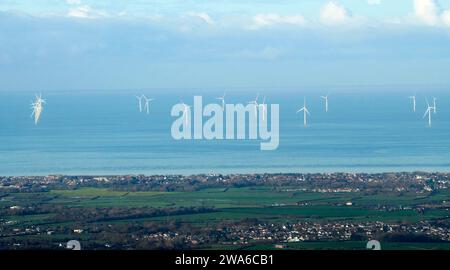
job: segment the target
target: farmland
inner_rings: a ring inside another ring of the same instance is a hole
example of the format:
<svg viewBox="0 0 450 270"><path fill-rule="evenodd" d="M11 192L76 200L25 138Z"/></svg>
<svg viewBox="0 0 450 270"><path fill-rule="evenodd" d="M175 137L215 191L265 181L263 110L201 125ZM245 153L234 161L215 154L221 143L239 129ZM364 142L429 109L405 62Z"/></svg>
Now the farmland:
<svg viewBox="0 0 450 270"><path fill-rule="evenodd" d="M364 241L352 239L355 234L365 234L357 231L358 226L376 232L379 227L395 231L399 224L413 225L422 222L448 221L449 215L448 207L431 207L423 209L424 205L441 205L444 199L450 198L450 191L446 189L428 193L397 193L369 194L362 192L312 192L298 191L295 186L285 186L278 188L267 186L211 188L194 191L119 191L106 188L84 187L69 189L53 189L45 192L11 193L2 194L0 205L4 210L0 220L2 233L0 240L6 245L11 243L20 248L22 240L32 247L58 248L70 239L81 239L92 249L113 248L141 248L131 244L129 239L125 241L126 236L117 237L115 230L128 232L130 226L152 226L151 230L142 229L134 234L141 235L136 239L165 238L174 240L183 233L191 243L187 248L200 249L272 249L276 243L286 243L281 246L286 249L365 249ZM322 239L306 238L294 242L289 242L292 233L283 236L277 228L263 237L258 233L255 237L241 241L232 241L228 236L216 243L201 237L196 240L193 234L223 232L224 226L236 229L231 234L250 228L254 231L265 226L291 226L293 231L298 231L297 227L312 226L318 235L332 231L329 236ZM388 249L450 249L450 243L434 237L423 242L406 242L390 241L384 246ZM355 228L354 233L351 229L341 231L345 233L352 232L346 239L339 235L342 226ZM385 237L385 234L364 235L363 239ZM106 226L110 232L102 231ZM207 233L204 228L211 228Z"/></svg>

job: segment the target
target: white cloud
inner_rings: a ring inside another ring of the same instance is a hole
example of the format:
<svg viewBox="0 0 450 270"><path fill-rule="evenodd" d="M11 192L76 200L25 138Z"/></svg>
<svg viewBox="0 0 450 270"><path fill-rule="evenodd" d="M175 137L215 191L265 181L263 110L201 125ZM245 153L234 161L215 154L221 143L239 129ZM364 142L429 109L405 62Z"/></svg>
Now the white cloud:
<svg viewBox="0 0 450 270"><path fill-rule="evenodd" d="M433 0L414 0L414 10L416 18L421 22L427 25L432 26L450 26L450 10L442 10L439 5L437 1Z"/></svg>
<svg viewBox="0 0 450 270"><path fill-rule="evenodd" d="M257 14L257 15L253 17L252 22L249 28L252 29L257 29L271 26L280 24L301 26L306 24L306 19L301 15L281 15L273 13L270 13L266 14Z"/></svg>
<svg viewBox="0 0 450 270"><path fill-rule="evenodd" d="M438 17L439 10L437 5L435 1L433 0L414 0L414 8L415 14L419 20L428 25L437 25L439 22L439 15Z"/></svg>
<svg viewBox="0 0 450 270"><path fill-rule="evenodd" d="M370 5L380 5L381 4L381 0L367 0L367 3Z"/></svg>
<svg viewBox="0 0 450 270"><path fill-rule="evenodd" d="M343 7L334 2L331 1L327 3L321 8L320 15L320 19L323 24L328 25L336 25L346 23L351 19L351 16L347 10Z"/></svg>
<svg viewBox="0 0 450 270"><path fill-rule="evenodd" d="M78 6L69 10L67 14L68 17L81 18L95 18L104 17L108 16L108 13L101 11L95 10L90 7L86 5L82 5L84 6Z"/></svg>
<svg viewBox="0 0 450 270"><path fill-rule="evenodd" d="M190 12L186 15L197 18L201 20L207 24L211 25L215 24L215 22L211 17L209 14L202 12Z"/></svg>
<svg viewBox="0 0 450 270"><path fill-rule="evenodd" d="M443 22L446 26L450 26L450 10L445 10L442 15L442 18Z"/></svg>
<svg viewBox="0 0 450 270"><path fill-rule="evenodd" d="M67 15L70 17L84 18L88 17L89 9L86 7L79 7L71 9L70 9Z"/></svg>
<svg viewBox="0 0 450 270"><path fill-rule="evenodd" d="M66 0L66 3L70 5L79 5L81 4L81 0Z"/></svg>

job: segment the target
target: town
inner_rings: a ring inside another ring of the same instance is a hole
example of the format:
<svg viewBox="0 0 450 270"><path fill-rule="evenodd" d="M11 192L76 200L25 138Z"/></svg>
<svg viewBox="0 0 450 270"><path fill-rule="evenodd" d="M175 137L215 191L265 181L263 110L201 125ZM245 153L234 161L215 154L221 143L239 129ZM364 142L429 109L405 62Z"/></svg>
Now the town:
<svg viewBox="0 0 450 270"><path fill-rule="evenodd" d="M450 173L409 172L399 173L262 174L238 174L234 175L204 174L187 176L179 175L164 175L68 176L64 175L0 177L0 249L27 249L31 248L64 249L67 241L74 239L79 240L85 249L198 249L219 248L326 249L363 249L365 240L377 239L393 249L407 247L421 249L450 248L450 221L449 217L450 199Z"/></svg>
<svg viewBox="0 0 450 270"><path fill-rule="evenodd" d="M220 174L176 175L121 175L99 176L76 176L60 175L38 176L18 176L0 177L0 192L40 192L55 189L71 189L85 187L110 188L114 190L141 191L192 191L209 188L222 187L266 186L279 187L290 187L295 186L298 190L317 192L344 192L361 191L368 192L375 191L382 192L386 191L393 192L412 192L421 193L450 188L450 173L402 172L404 173L329 173L323 174L317 173L251 174L234 174L224 175Z"/></svg>

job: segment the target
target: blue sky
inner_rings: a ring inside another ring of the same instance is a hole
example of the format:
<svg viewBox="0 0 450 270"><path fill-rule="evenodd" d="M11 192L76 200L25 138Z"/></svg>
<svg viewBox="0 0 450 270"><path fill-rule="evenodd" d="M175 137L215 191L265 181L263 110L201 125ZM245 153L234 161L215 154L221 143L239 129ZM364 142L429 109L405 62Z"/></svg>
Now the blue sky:
<svg viewBox="0 0 450 270"><path fill-rule="evenodd" d="M57 0L38 0L22 1L0 0L0 91L34 90L121 89L154 88L283 87L366 85L450 85L450 0L341 0L331 1L309 0L235 0L198 1L188 0L131 0L127 1Z"/></svg>
<svg viewBox="0 0 450 270"><path fill-rule="evenodd" d="M15 10L37 15L38 14L67 14L69 10L81 6L88 6L96 10L100 10L112 14L117 14L124 12L131 16L140 16L148 14L163 14L171 16L188 12L205 12L216 15L231 13L248 14L252 14L266 12L274 12L284 14L300 13L308 17L313 18L318 15L323 5L329 1L313 0L241 0L237 1L229 0L124 0L108 0L104 1L92 0L1 0L0 7L2 11ZM411 0L397 0L393 1L385 0L342 0L336 2L358 14L380 18L404 16L414 12L413 5ZM449 8L450 1L446 0L440 0L437 4L444 8Z"/></svg>

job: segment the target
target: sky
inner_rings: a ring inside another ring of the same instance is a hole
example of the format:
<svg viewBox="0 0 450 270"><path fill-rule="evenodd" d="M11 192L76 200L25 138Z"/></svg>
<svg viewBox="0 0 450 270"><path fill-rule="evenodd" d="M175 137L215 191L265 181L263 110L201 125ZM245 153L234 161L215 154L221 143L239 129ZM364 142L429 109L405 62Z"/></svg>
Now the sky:
<svg viewBox="0 0 450 270"><path fill-rule="evenodd" d="M280 0L276 1L262 0L113 0L107 1L79 0L0 0L0 91L90 90L196 88L292 88L301 87L385 85L396 86L450 86L450 0Z"/></svg>

